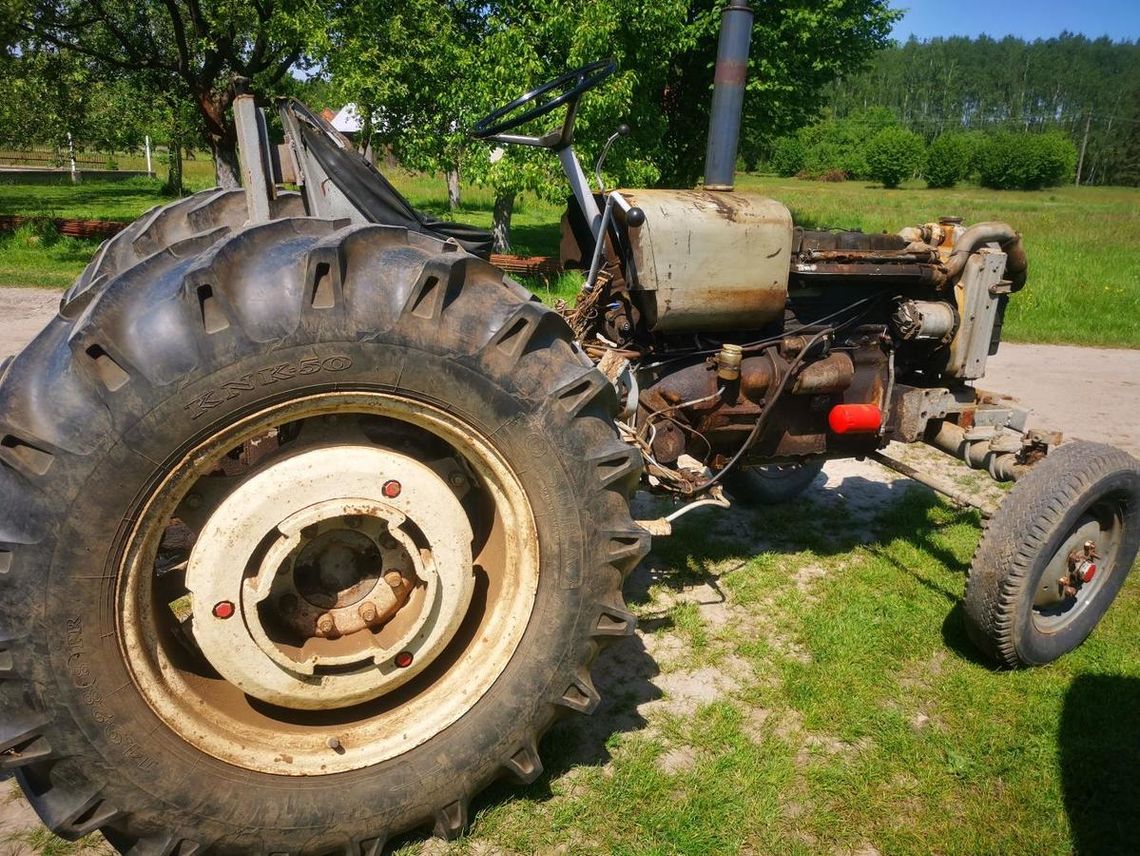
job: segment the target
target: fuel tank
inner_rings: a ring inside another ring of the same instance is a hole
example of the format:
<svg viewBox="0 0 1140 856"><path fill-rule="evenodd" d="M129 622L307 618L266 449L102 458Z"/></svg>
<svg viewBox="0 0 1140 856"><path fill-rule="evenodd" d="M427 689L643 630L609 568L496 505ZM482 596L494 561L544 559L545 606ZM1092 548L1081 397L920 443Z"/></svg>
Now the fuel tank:
<svg viewBox="0 0 1140 856"><path fill-rule="evenodd" d="M639 294L645 319L651 330L666 332L687 331L715 331L755 329L783 316L787 294L792 242L792 219L789 210L779 202L751 193L695 190L621 190L620 196L627 206L640 208L646 216L642 226L626 225L635 266L632 289Z"/></svg>

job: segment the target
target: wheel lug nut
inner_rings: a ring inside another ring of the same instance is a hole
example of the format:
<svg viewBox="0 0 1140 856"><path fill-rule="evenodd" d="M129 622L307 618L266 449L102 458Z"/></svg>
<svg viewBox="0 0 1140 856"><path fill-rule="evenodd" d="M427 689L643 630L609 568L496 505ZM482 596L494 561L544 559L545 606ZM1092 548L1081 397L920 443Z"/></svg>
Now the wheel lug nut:
<svg viewBox="0 0 1140 856"><path fill-rule="evenodd" d="M370 602L366 602L359 608L358 613L361 619L367 624L371 624L377 620L378 614L376 606Z"/></svg>
<svg viewBox="0 0 1140 856"><path fill-rule="evenodd" d="M388 480L382 487L382 493L386 498L393 499L399 496L403 487L400 482L396 480Z"/></svg>
<svg viewBox="0 0 1140 856"><path fill-rule="evenodd" d="M196 494L189 494L185 500L187 506L192 509L196 509L202 506L202 498Z"/></svg>
<svg viewBox="0 0 1140 856"><path fill-rule="evenodd" d="M384 578L386 583L393 589L397 589L403 586L404 582L404 578L400 572L394 570L385 574Z"/></svg>
<svg viewBox="0 0 1140 856"><path fill-rule="evenodd" d="M402 651L395 656L394 661L396 666L400 668L407 668L413 663L413 654L408 651Z"/></svg>
<svg viewBox="0 0 1140 856"><path fill-rule="evenodd" d="M219 619L229 619L235 614L236 610L235 605L230 601L221 601L214 606L212 611L214 616Z"/></svg>
<svg viewBox="0 0 1140 856"><path fill-rule="evenodd" d="M453 472L449 477L449 481L452 486L457 488L463 486L466 480L462 474L458 472Z"/></svg>
<svg viewBox="0 0 1140 856"><path fill-rule="evenodd" d="M333 736L326 739L326 744L328 748L334 751L339 752L343 750L343 746L340 740L337 737Z"/></svg>
<svg viewBox="0 0 1140 856"><path fill-rule="evenodd" d="M327 636L332 634L336 628L334 620L331 616L326 614L319 617L317 621L317 630L322 634Z"/></svg>

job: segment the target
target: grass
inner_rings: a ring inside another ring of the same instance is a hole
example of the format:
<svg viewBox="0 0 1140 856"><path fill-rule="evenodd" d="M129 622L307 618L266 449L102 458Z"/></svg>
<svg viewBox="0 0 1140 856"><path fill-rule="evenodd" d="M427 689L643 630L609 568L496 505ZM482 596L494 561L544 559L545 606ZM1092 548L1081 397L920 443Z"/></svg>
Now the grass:
<svg viewBox="0 0 1140 856"><path fill-rule="evenodd" d="M558 727L542 745L548 772L522 794L504 786L479 801L469 837L445 848L408 839L398 853L568 852L590 854L882 853L1135 853L1140 845L1140 799L1132 788L1140 749L1140 580L1133 579L1094 636L1077 652L1049 667L1012 673L995 672L966 641L959 603L967 565L979 533L978 517L940 503L922 488L893 487L869 519L834 496L762 513L735 510L720 518L693 514L674 537L660 541L626 589L643 628L639 637L605 653L594 675L605 700L594 721L578 719Z"/></svg>
<svg viewBox="0 0 1140 856"><path fill-rule="evenodd" d="M1030 263L1028 286L1010 300L1003 336L1010 340L1140 348L1140 188L1063 187L1036 192L1001 192L970 186L947 190L932 190L916 186L887 190L858 182L826 183L744 175L738 183L739 189L758 191L785 202L798 220L815 226L858 228L868 231L896 231L905 225L929 222L940 216L962 216L967 223L995 220L1008 222L1022 233Z"/></svg>
<svg viewBox="0 0 1140 856"><path fill-rule="evenodd" d="M100 244L96 241L59 236L49 225L32 223L23 225L14 232L0 235L0 285L16 285L58 288L66 288L85 266Z"/></svg>
<svg viewBox="0 0 1140 856"><path fill-rule="evenodd" d="M739 177L738 189L762 193L787 203L801 224L889 232L945 215L961 216L968 222L1003 219L1022 231L1030 260L1029 286L1010 300L1004 333L1007 340L1140 348L1140 190L1125 188L1059 188L1038 192L996 192L970 186L947 190L930 190L915 186L890 191L856 182L825 183L747 175ZM0 184L0 213L130 221L162 199L159 180L134 179L122 182L43 185ZM5 262L0 265L0 285L60 285L78 273L97 241L46 250L43 258L0 240ZM443 179L394 169L388 177L418 207L434 215L488 227L492 221L493 195L488 188L464 187L462 209L449 213ZM512 231L515 252L526 255L557 255L562 207L524 192L516 202ZM532 279L528 284L549 300L574 296L576 276L570 275L552 283ZM209 160L188 161L188 182L194 189L210 185Z"/></svg>

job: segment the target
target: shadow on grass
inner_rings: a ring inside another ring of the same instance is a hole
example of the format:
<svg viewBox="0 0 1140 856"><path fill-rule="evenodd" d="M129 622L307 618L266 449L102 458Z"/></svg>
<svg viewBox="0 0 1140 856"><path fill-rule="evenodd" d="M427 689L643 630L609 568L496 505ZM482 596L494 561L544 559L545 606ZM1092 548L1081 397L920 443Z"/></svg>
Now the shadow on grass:
<svg viewBox="0 0 1140 856"><path fill-rule="evenodd" d="M1058 730L1058 751L1064 803L1071 828L1075 852L1081 854L1140 854L1140 790L1137 786L1137 774L1140 769L1140 679L1113 675L1082 674L1076 677L1066 695Z"/></svg>

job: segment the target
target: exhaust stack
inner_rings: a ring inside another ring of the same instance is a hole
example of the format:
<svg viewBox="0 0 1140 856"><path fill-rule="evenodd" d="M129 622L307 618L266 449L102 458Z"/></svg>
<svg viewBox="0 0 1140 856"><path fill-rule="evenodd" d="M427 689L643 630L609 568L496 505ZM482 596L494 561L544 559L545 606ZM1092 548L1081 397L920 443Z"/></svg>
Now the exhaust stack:
<svg viewBox="0 0 1140 856"><path fill-rule="evenodd" d="M729 191L733 188L753 20L754 14L747 0L730 0L722 13L706 157L705 190Z"/></svg>

